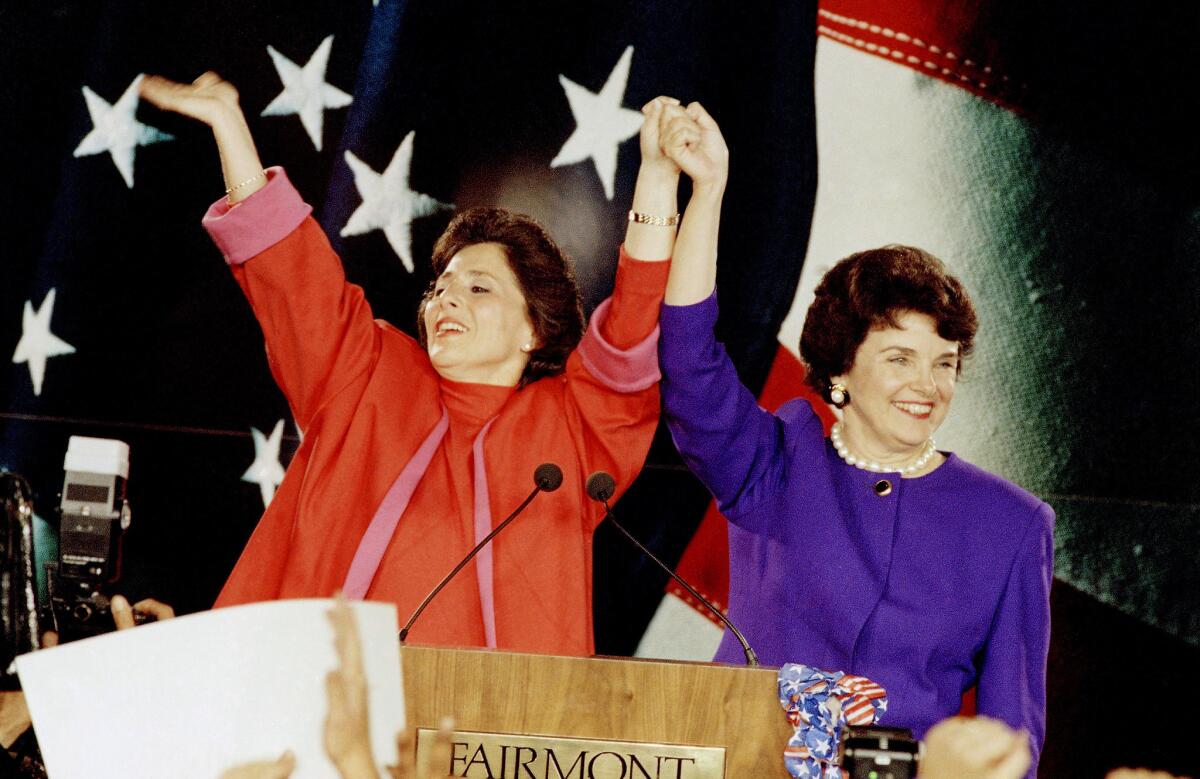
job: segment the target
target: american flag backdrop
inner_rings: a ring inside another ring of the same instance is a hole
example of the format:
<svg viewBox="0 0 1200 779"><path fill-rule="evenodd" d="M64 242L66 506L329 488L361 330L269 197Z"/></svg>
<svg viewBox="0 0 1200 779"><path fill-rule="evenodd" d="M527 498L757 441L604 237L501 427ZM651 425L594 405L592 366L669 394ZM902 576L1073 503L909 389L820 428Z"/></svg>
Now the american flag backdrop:
<svg viewBox="0 0 1200 779"><path fill-rule="evenodd" d="M260 336L247 306L199 225L199 217L223 187L210 133L202 126L137 103L136 80L145 71L185 80L213 68L236 85L265 162L284 165L343 257L350 278L365 287L376 315L412 332L417 300L429 282L428 258L433 241L457 208L493 203L531 214L546 224L575 259L588 311L608 294L637 168L638 108L659 93L700 100L724 117L726 133L743 148L737 175L750 207L730 227L746 236L739 263L759 278L782 278L767 299L748 296L738 329L743 351L764 376L774 351L761 348L787 311L799 273L815 180L811 83L814 7L763 2L732 9L723 4L401 2L31 3L5 9L7 98L6 145L12 152L6 215L12 229L0 314L9 362L2 429L4 465L34 480L42 515L50 516L69 434L119 437L131 443L134 526L128 538L128 574L186 611L208 606L279 480L300 435L266 369ZM638 557L609 539L597 590L606 652L630 652L654 606L661 580L647 590ZM707 498L663 446L653 462L663 486L647 485L621 507L662 548L682 549ZM682 490L695 510L674 510Z"/></svg>
<svg viewBox="0 0 1200 779"><path fill-rule="evenodd" d="M236 85L265 163L285 166L379 316L411 332L433 241L457 208L488 204L524 211L542 221L575 259L589 312L608 292L637 168L636 109L659 93L702 101L721 125L732 151L720 254L721 330L745 380L769 404L801 390L795 348L811 288L825 267L850 251L890 242L916 243L943 257L974 294L983 319L979 345L939 443L1039 494L1059 513L1045 777L1096 776L1119 762L1185 770L1189 707L1171 691L1197 683L1200 654L1200 482L1191 474L1200 459L1200 233L1197 134L1179 115L1195 101L1196 67L1189 43L1200 23L1196 9L1020 0L779 0L661 2L420 0L109 2L15 0L0 6L4 245L0 250L0 354L9 356L0 390L0 465L33 481L40 515L52 521L68 436L79 433L130 442L133 520L124 563L131 595L153 595L189 612L209 606L280 479L300 436L267 369L257 324L198 220L224 186L208 129L136 102L140 72L188 80L212 68ZM598 652L632 655L659 606L665 580L604 525L596 542L595 620ZM660 434L645 471L616 509L651 548L678 562L709 501ZM1145 715L1150 736L1110 738L1119 711L1113 684L1136 677L1161 714ZM723 526L714 514L699 536L717 543L689 552L684 564L722 601ZM685 611L652 627L644 646L704 653Z"/></svg>

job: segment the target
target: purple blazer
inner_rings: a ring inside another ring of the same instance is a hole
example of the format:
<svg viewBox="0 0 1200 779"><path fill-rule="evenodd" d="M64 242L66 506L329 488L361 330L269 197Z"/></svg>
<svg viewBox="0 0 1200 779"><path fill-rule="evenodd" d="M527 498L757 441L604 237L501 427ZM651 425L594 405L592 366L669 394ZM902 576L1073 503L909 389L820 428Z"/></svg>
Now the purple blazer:
<svg viewBox="0 0 1200 779"><path fill-rule="evenodd" d="M730 613L766 665L794 662L866 676L886 687L890 705L880 724L910 728L920 738L930 726L960 710L962 692L977 684L977 711L1030 732L1035 769L1045 730L1045 671L1049 637L1049 593L1052 575L1054 513L1048 505L1016 486L949 454L943 466L920 478L865 472L843 463L824 435L820 420L805 400L791 400L774 415L760 408L712 333L718 310L715 295L693 306L662 307L660 355L665 415L676 444L689 468L709 487L730 524ZM715 660L742 663L742 651L727 631ZM891 484L890 495L879 496L874 485L884 478Z"/></svg>

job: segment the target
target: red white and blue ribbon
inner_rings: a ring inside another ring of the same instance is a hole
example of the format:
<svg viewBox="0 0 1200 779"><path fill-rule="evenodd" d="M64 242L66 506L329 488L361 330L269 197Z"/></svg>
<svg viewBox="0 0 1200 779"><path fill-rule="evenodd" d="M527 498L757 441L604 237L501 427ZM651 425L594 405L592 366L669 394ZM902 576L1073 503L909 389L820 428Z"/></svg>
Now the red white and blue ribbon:
<svg viewBox="0 0 1200 779"><path fill-rule="evenodd" d="M786 664L779 671L779 697L789 722L796 730L784 751L785 766L791 776L803 779L842 779L843 775L838 766L838 748L845 725L866 726L875 724L887 708L886 690L866 677L848 675L840 671L830 672L799 664Z"/></svg>

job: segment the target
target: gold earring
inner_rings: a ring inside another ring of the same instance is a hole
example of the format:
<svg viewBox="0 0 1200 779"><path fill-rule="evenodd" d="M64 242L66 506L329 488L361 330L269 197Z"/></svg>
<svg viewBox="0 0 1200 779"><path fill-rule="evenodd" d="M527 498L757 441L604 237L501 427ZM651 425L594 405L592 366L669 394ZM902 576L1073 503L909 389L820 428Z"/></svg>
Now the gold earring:
<svg viewBox="0 0 1200 779"><path fill-rule="evenodd" d="M830 385L828 394L830 402L839 409L845 407L849 402L850 398L848 390L842 383L836 383Z"/></svg>

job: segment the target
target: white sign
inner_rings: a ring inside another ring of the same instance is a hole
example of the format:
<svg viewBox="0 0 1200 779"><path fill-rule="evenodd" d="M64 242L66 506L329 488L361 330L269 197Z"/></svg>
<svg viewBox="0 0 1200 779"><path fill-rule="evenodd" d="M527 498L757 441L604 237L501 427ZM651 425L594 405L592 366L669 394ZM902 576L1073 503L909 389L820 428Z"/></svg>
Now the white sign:
<svg viewBox="0 0 1200 779"><path fill-rule="evenodd" d="M140 777L215 779L234 764L275 759L290 748L297 758L293 779L339 776L322 749L326 704L325 676L337 666L332 627L327 615L334 600L294 600L254 604L195 614L75 642L19 657L16 665L49 775L57 779L94 779ZM395 607L388 604L353 603L369 690L371 738L378 766L396 762L395 736L405 723Z"/></svg>

